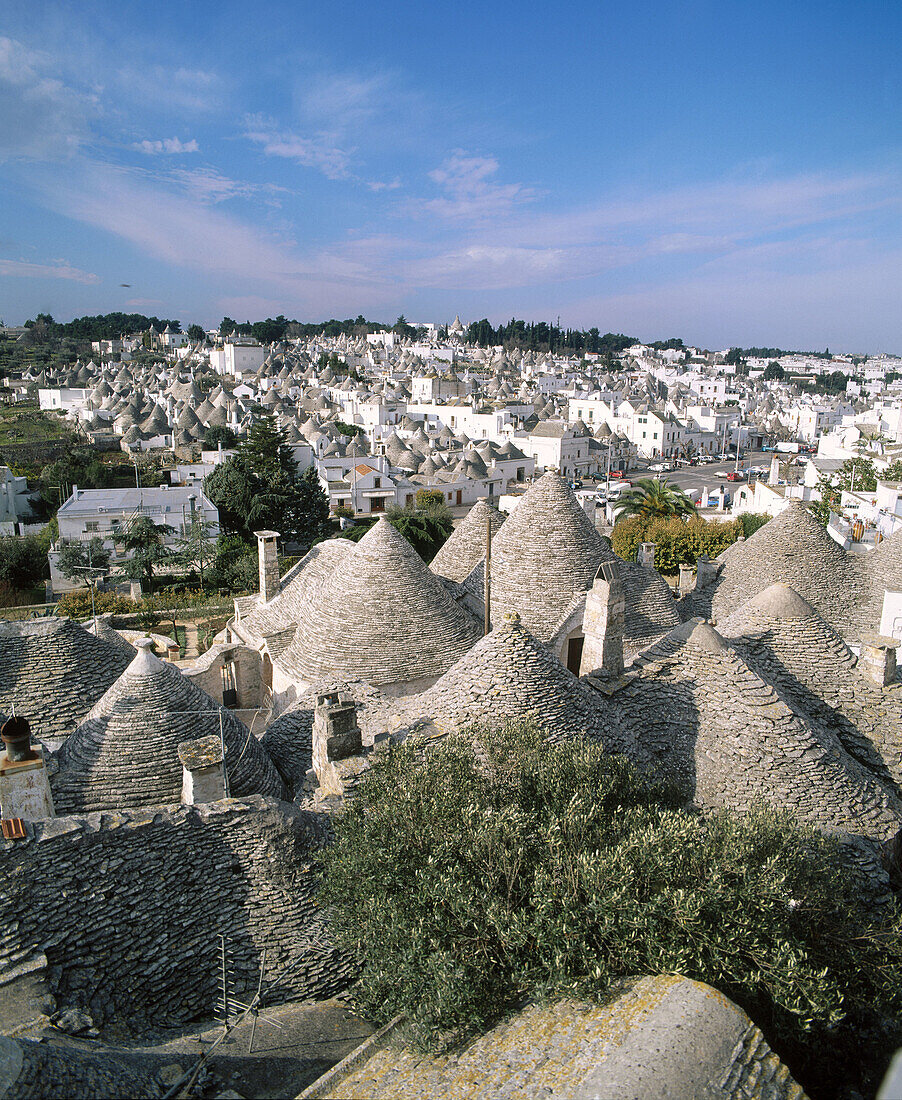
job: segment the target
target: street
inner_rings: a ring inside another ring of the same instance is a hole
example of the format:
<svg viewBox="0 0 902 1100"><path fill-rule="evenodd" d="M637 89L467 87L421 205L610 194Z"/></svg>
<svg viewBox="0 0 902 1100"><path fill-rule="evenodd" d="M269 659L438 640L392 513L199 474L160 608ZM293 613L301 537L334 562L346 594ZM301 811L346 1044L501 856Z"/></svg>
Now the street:
<svg viewBox="0 0 902 1100"><path fill-rule="evenodd" d="M727 462L718 462L690 467L683 466L665 473L649 470L648 465L654 465L659 459L647 463L643 460L639 465L630 469L626 475L626 479L634 483L639 478L661 477L676 486L687 491L704 487L715 490L722 484L729 489L731 484L727 480L727 474L735 470L735 459ZM740 470L747 471L750 466L769 466L773 455L766 452L755 451L744 454L740 462ZM583 482L585 488L595 487L596 483L588 480ZM597 484L599 488L603 488L604 480L602 477Z"/></svg>

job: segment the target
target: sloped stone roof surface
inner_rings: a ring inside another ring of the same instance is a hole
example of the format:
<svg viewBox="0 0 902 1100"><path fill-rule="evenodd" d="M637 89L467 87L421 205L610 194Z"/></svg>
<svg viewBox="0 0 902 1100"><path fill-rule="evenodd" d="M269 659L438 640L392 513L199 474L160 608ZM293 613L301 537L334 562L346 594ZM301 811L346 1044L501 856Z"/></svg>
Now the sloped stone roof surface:
<svg viewBox="0 0 902 1100"><path fill-rule="evenodd" d="M897 680L884 688L865 678L858 669L855 656L836 631L817 615L813 608L788 586L780 584L765 590L721 623L720 632L731 639L734 647L756 672L773 684L794 710L837 736L849 754L869 767L875 775L893 783L897 791L902 792L902 681Z"/></svg>
<svg viewBox="0 0 902 1100"><path fill-rule="evenodd" d="M833 733L796 715L771 684L760 677L713 627L695 619L678 627L632 663L639 674L610 698L637 730L640 748L651 760L657 773L675 782L703 808L749 809L757 799L795 812L802 821L814 827L877 841L889 840L902 826L902 802L846 751Z"/></svg>
<svg viewBox="0 0 902 1100"><path fill-rule="evenodd" d="M575 603L576 599L590 589L601 562L618 561L626 598L625 638L634 641L655 639L679 622L679 615L668 586L658 573L633 563L624 563L604 544L567 483L556 473L547 472L528 489L494 540L491 572L493 620L510 610L518 611L526 628L541 641L550 640Z"/></svg>
<svg viewBox="0 0 902 1100"><path fill-rule="evenodd" d="M785 582L812 605L825 620L841 631L852 610L865 596L864 578L859 562L844 551L801 503L793 502L779 515L765 524L747 540L733 544L723 555L724 564L716 581L711 604L711 613L716 620L723 619L762 590L777 582Z"/></svg>
<svg viewBox="0 0 902 1100"><path fill-rule="evenodd" d="M566 1097L572 1100L658 1100L663 1097L715 1100L805 1100L805 1095L744 1011L710 986L678 975L660 975L631 980L603 1005L570 1000L528 1005L463 1047L432 1056L404 1043L398 1028L392 1041L379 1041L385 1029L303 1092L298 1100L418 1100L426 1096L454 1100L537 1100L541 1097Z"/></svg>
<svg viewBox="0 0 902 1100"><path fill-rule="evenodd" d="M244 725L229 711L222 708L173 665L152 655L144 638L133 661L97 703L58 753L60 770L52 780L54 801L58 814L175 803L180 802L183 774L177 751L178 743L204 736L219 735L221 717L230 794L235 797L257 794L284 797L284 787L270 759Z"/></svg>
<svg viewBox="0 0 902 1100"><path fill-rule="evenodd" d="M258 603L255 609L241 618L242 631L261 639L281 632L296 625L302 609L310 599L315 599L329 575L346 555L354 552L354 545L349 539L328 539L315 546L282 578L278 594L268 604Z"/></svg>
<svg viewBox="0 0 902 1100"><path fill-rule="evenodd" d="M475 503L461 523L451 534L430 564L430 570L435 574L457 582L462 583L485 558L486 540L486 524L490 521L493 540L505 520L498 509L481 499Z"/></svg>
<svg viewBox="0 0 902 1100"><path fill-rule="evenodd" d="M496 726L508 720L530 718L553 740L586 735L602 739L611 752L635 751L635 743L604 698L588 690L553 654L524 628L517 613L508 611L501 622L426 692L401 700L397 712L406 723L427 716L444 733L475 723Z"/></svg>
<svg viewBox="0 0 902 1100"><path fill-rule="evenodd" d="M377 685L441 675L474 644L480 635L474 620L453 601L442 584L428 569L404 537L383 516L326 578L320 588L299 610L296 633L292 643L278 661L291 677L312 682L331 676L361 680Z"/></svg>
<svg viewBox="0 0 902 1100"><path fill-rule="evenodd" d="M34 737L43 739L67 736L128 665L132 656L120 645L113 645L103 637L97 637L72 620L56 618L29 622L0 622L0 709L29 719Z"/></svg>

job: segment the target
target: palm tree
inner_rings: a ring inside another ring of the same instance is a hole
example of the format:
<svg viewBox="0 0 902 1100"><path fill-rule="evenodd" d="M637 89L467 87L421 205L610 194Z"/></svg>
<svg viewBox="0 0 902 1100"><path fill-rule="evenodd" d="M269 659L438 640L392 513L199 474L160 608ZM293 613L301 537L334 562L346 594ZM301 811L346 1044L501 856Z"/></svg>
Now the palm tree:
<svg viewBox="0 0 902 1100"><path fill-rule="evenodd" d="M646 478L637 480L631 489L623 493L614 507L617 519L630 516L640 516L644 518L665 518L673 516L685 516L695 514L696 507L683 490L663 479Z"/></svg>

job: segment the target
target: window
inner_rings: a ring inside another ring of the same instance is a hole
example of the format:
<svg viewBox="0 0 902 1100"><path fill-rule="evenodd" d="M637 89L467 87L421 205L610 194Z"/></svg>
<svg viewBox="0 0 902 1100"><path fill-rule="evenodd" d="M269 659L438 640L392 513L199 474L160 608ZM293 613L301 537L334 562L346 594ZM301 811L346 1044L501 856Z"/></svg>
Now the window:
<svg viewBox="0 0 902 1100"><path fill-rule="evenodd" d="M85 526L85 533L94 533L99 531L99 521L86 521Z"/></svg>
<svg viewBox="0 0 902 1100"><path fill-rule="evenodd" d="M378 489L381 488L381 477L375 477L374 480L374 488Z"/></svg>

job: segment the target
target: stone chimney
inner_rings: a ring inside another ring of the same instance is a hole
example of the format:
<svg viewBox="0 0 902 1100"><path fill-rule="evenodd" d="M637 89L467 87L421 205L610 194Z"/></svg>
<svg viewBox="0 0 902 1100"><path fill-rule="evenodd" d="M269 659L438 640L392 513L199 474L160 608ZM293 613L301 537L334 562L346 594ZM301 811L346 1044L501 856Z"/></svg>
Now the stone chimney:
<svg viewBox="0 0 902 1100"><path fill-rule="evenodd" d="M5 751L0 756L0 815L4 819L18 818L30 821L39 821L55 816L48 776L41 747L32 747L29 723L23 718L13 716L5 721L0 731Z"/></svg>
<svg viewBox="0 0 902 1100"><path fill-rule="evenodd" d="M617 562L604 562L597 573L591 590L587 593L583 621L584 642L580 666L580 675L594 674L612 678L618 678L623 673L623 638L625 622L625 596Z"/></svg>
<svg viewBox="0 0 902 1100"><path fill-rule="evenodd" d="M650 569L654 569L654 563L656 543L643 542L640 547L637 556L638 563L643 566Z"/></svg>
<svg viewBox="0 0 902 1100"><path fill-rule="evenodd" d="M696 568L697 572L696 579L696 588L701 589L706 588L715 577L717 570L716 564L706 555L700 555L697 561Z"/></svg>
<svg viewBox="0 0 902 1100"><path fill-rule="evenodd" d="M221 740L216 734L180 743L177 747L178 755L183 767L183 782L181 800L183 804L188 805L218 801L226 797L224 762Z"/></svg>
<svg viewBox="0 0 902 1100"><path fill-rule="evenodd" d="M254 533L258 541L259 577L259 588L261 600L266 603L273 599L278 592L280 579L278 566L277 545L278 532L270 531L259 531Z"/></svg>
<svg viewBox="0 0 902 1100"><path fill-rule="evenodd" d="M768 482L769 485L774 486L778 484L780 477L780 460L778 454L774 453L771 460Z"/></svg>
<svg viewBox="0 0 902 1100"><path fill-rule="evenodd" d="M679 576L678 589L680 596L685 595L694 589L696 584L695 572L691 564L680 563L679 568Z"/></svg>
<svg viewBox="0 0 902 1100"><path fill-rule="evenodd" d="M363 751L361 732L357 723L356 706L353 701L341 698L339 692L329 692L317 696L314 714L313 729L312 761L321 793L326 796L342 796L345 792L344 771L341 762L362 755Z"/></svg>
<svg viewBox="0 0 902 1100"><path fill-rule="evenodd" d="M884 687L896 679L896 650L899 646L899 641L893 638L879 635L862 636L859 666L864 676L879 686Z"/></svg>

